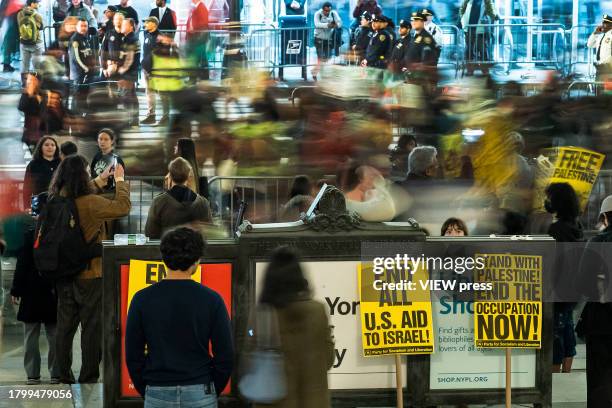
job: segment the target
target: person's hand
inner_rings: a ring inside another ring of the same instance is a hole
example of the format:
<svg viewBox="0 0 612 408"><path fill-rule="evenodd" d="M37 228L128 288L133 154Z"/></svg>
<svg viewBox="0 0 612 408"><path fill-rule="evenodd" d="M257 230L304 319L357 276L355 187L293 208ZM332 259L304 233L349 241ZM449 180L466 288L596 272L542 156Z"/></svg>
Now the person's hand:
<svg viewBox="0 0 612 408"><path fill-rule="evenodd" d="M11 296L11 301L13 305L19 305L20 303L20 297Z"/></svg>
<svg viewBox="0 0 612 408"><path fill-rule="evenodd" d="M124 178L125 176L125 172L124 168L121 164L117 164L116 168L115 166L114 174L115 178Z"/></svg>
<svg viewBox="0 0 612 408"><path fill-rule="evenodd" d="M109 177L113 174L113 166L111 165L109 165L99 176L101 180L106 181L107 181Z"/></svg>
<svg viewBox="0 0 612 408"><path fill-rule="evenodd" d="M124 73L128 71L122 67L123 68L120 68L116 71L121 75L126 74Z"/></svg>

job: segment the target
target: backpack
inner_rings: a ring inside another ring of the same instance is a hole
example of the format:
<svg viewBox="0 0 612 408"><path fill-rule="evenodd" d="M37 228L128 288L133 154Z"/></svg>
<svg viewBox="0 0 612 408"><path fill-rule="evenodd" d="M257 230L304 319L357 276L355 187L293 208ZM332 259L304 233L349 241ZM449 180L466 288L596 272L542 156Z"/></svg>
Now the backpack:
<svg viewBox="0 0 612 408"><path fill-rule="evenodd" d="M85 238L80 225L78 211L74 200L58 196L52 196L43 209L39 217L36 229L36 236L33 251L35 265L41 276L53 281L72 279L87 268L93 258L101 256L101 244L96 242L100 232L88 243Z"/></svg>
<svg viewBox="0 0 612 408"><path fill-rule="evenodd" d="M40 36L39 29L37 22L35 18L35 12L30 14L25 14L21 21L19 25L19 34L20 40L27 43L36 44L38 41Z"/></svg>

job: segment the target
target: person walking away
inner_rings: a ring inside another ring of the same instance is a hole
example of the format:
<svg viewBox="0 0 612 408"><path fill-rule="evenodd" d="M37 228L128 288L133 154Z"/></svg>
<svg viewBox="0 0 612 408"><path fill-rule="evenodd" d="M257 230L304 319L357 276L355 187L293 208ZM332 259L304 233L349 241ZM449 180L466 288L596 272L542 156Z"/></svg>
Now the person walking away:
<svg viewBox="0 0 612 408"><path fill-rule="evenodd" d="M386 30L384 30L384 25L386 21L385 17L381 15L373 18L372 23L372 28L374 32L371 37L368 46L366 50L365 57L361 64L361 66L374 68L385 69L387 65L387 59L390 50L393 44L393 38L389 36Z"/></svg>
<svg viewBox="0 0 612 408"><path fill-rule="evenodd" d="M545 189L546 199L544 205L546 211L554 215L554 221L548 229L548 235L552 236L558 243L573 242L578 242L583 240L582 226L578 220L580 214L578 198L573 188L568 183L553 183ZM554 323L553 332L554 336L553 347L553 362L552 371L556 373L571 373L573 358L576 354L576 339L574 330L573 313L576 303L564 301L554 303ZM558 264L568 266L572 260L565 255L570 252L568 247L558 252ZM561 246L557 250L565 248Z"/></svg>
<svg viewBox="0 0 612 408"><path fill-rule="evenodd" d="M6 26L2 43L3 59L3 72L13 72L16 70L11 65L13 54L19 51L19 33L17 19L17 14L23 7L23 3L19 0L3 0L0 4L0 18L4 18L0 21L0 25L5 22Z"/></svg>
<svg viewBox="0 0 612 408"><path fill-rule="evenodd" d="M423 9L422 14L426 16L425 27L427 31L433 38L436 44L436 54L435 65L437 66L442 50L442 46L444 39L444 35L442 31L437 24L433 22L434 14L432 10L428 9Z"/></svg>
<svg viewBox="0 0 612 408"><path fill-rule="evenodd" d="M272 307L277 317L280 336L280 345L284 360L285 375L287 386L287 394L285 398L273 404L264 406L274 408L299 406L306 407L329 408L331 405L327 373L334 361L334 343L328 317L324 305L312 299L312 292L300 264L298 256L287 247L281 247L274 251L265 272L263 287L259 299L259 304ZM256 334L249 339L256 342Z"/></svg>
<svg viewBox="0 0 612 408"><path fill-rule="evenodd" d="M42 54L43 50L43 37L41 32L43 28L43 23L42 16L38 13L39 3L40 0L27 0L27 4L17 15L17 19L19 31L20 48L21 58L21 75L22 83L25 87L26 76L31 66L34 67L37 60Z"/></svg>
<svg viewBox="0 0 612 408"><path fill-rule="evenodd" d="M495 12L494 5L492 0L463 0L459 13L461 25L464 31L466 39L466 47L465 54L467 75L473 75L475 69L479 67L484 75L488 75L491 58L490 46L491 34L491 30L486 27L472 27L472 25L486 24L490 24L499 19Z"/></svg>
<svg viewBox="0 0 612 408"><path fill-rule="evenodd" d="M119 91L125 108L131 115L131 126L138 126L139 103L136 93L136 84L138 80L138 74L140 67L140 43L137 34L135 33L136 25L135 21L130 18L126 18L122 25L122 33L124 37L121 52L123 57L117 72L120 76L119 85Z"/></svg>
<svg viewBox="0 0 612 408"><path fill-rule="evenodd" d="M399 74L403 72L407 69L405 63L407 59L406 55L408 51L410 40L409 34L411 29L411 24L406 20L400 20L399 27L399 36L394 45L391 54L388 67L391 72L395 74Z"/></svg>
<svg viewBox="0 0 612 408"><path fill-rule="evenodd" d="M218 293L192 280L192 275L199 272L199 265L205 249L205 242L201 234L191 229L183 227L168 232L163 236L160 245L161 257L167 269L166 278L136 293L129 306L126 328L125 353L128 371L138 393L145 398L144 408L164 408L172 405L179 406L217 407L217 399L228 383L233 367L233 343L228 313L223 299Z"/></svg>
<svg viewBox="0 0 612 408"><path fill-rule="evenodd" d="M595 31L589 36L587 43L587 47L596 49L594 62L596 70L596 77L597 81L604 82L608 80L612 74L612 15L604 14L601 25L596 27Z"/></svg>
<svg viewBox="0 0 612 408"><path fill-rule="evenodd" d="M26 167L24 179L23 192L23 202L25 208L30 208L32 197L48 190L52 178L60 163L59 150L56 140L49 136L44 136L39 141L36 146L32 155L32 159Z"/></svg>
<svg viewBox="0 0 612 408"><path fill-rule="evenodd" d="M144 23L144 30L143 55L142 64L143 74L146 86L147 108L147 116L139 124L151 125L156 123L156 94L151 88L150 79L153 61L152 62L154 48L157 44L158 36L160 35L158 18L154 16L149 16ZM164 111L164 115L168 115L168 112Z"/></svg>
<svg viewBox="0 0 612 408"><path fill-rule="evenodd" d="M603 228L600 233L590 239L587 244L581 262L577 281L580 286L580 291L588 300L582 312L575 330L580 337L585 339L586 347L587 407L603 408L612 406L612 351L609 346L612 342L612 293L604 288L609 288L610 276L611 272L604 259L609 252L609 246L612 241L612 196L607 196L602 202L599 216L599 220Z"/></svg>
<svg viewBox="0 0 612 408"><path fill-rule="evenodd" d="M204 80L209 79L208 63L207 56L208 34L209 12L203 0L192 0L193 7L189 15L186 26L186 53L193 62L194 67L197 71L196 78Z"/></svg>
<svg viewBox="0 0 612 408"><path fill-rule="evenodd" d="M97 21L91 8L81 0L71 0L71 5L68 9L67 16L71 16L76 17L79 19L86 19L88 26L88 33L94 34L97 27Z"/></svg>
<svg viewBox="0 0 612 408"><path fill-rule="evenodd" d="M165 35L174 38L176 33L177 25L177 19L175 11L167 7L167 3L166 0L156 0L156 7L150 11L149 17L156 17L159 23L157 28Z"/></svg>
<svg viewBox="0 0 612 408"><path fill-rule="evenodd" d="M90 175L92 179L102 175L109 166L121 165L125 171L125 166L124 162L120 156L114 152L114 146L116 139L116 134L111 128L103 128L98 132L97 141L99 150L92 159L90 167ZM109 176L107 183L103 190L108 191L114 190L115 186L114 176Z"/></svg>
<svg viewBox="0 0 612 408"><path fill-rule="evenodd" d="M59 371L56 358L56 339L57 300L53 284L41 276L35 266L33 256L34 234L34 224L24 232L24 245L17 258L17 262L11 290L12 303L20 306L16 318L24 324L24 366L27 377L26 385L34 385L41 384L40 374L41 366L41 357L39 343L40 331L43 324L48 344L48 352L47 359L51 385L59 383ZM44 193L38 199L43 200ZM45 203L39 203L42 207Z"/></svg>
<svg viewBox="0 0 612 408"><path fill-rule="evenodd" d="M189 179L193 177L192 169L187 160L180 157L173 160L168 166L169 176L169 190L155 197L149 211L145 227L145 233L147 237L154 239L159 239L165 231L177 226L189 225L195 228L198 223L207 223L211 222L212 218L209 201L189 188L186 184Z"/></svg>
<svg viewBox="0 0 612 408"><path fill-rule="evenodd" d="M373 34L373 31L371 26L372 22L372 17L369 12L365 11L361 16L360 25L355 31L354 36L354 40L351 48L353 50L355 57L355 61L360 62L364 59L366 50Z"/></svg>
<svg viewBox="0 0 612 408"><path fill-rule="evenodd" d="M76 25L76 31L72 36L70 40L69 52L70 66L70 78L74 87L73 102L73 110L79 113L83 113L87 106L86 102L89 91L89 84L93 79L95 75L94 71L96 63L95 53L88 35L88 24L86 18L81 18Z"/></svg>
<svg viewBox="0 0 612 408"><path fill-rule="evenodd" d="M336 11L332 9L332 4L329 2L325 2L320 10L317 11L314 16L314 23L315 29L314 36L315 46L317 54L317 65L313 68L312 73L313 79L316 80L322 63L326 63L330 57L333 47L334 49L335 31L337 29L341 29L342 25L341 19Z"/></svg>
<svg viewBox="0 0 612 408"><path fill-rule="evenodd" d="M76 330L81 324L81 341L82 363L78 383L97 383L99 376L99 367L102 355L102 304L102 271L101 256L92 259L87 268L74 278L57 281L56 285L58 304L56 343L56 350L61 383L74 384L75 379L71 369L73 341ZM81 155L73 155L65 158L60 164L49 189L50 200L57 195L74 201L85 241L99 243L108 238L105 229L105 221L119 218L128 214L131 206L129 195L129 185L125 182L123 166L117 165L114 171L116 186L114 197L107 198L93 193L86 161ZM97 189L104 186L105 176L94 180Z"/></svg>

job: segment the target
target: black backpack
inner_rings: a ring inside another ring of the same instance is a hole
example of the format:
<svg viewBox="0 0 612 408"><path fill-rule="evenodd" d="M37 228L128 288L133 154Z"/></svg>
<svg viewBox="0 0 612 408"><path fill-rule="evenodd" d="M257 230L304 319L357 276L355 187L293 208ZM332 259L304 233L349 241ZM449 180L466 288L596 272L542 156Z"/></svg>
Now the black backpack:
<svg viewBox="0 0 612 408"><path fill-rule="evenodd" d="M49 200L39 216L36 231L33 253L35 265L41 276L53 281L72 279L87 268L93 258L101 256L101 244L96 242L99 233L88 243L85 239L80 225L78 211L74 200L58 196L53 196Z"/></svg>

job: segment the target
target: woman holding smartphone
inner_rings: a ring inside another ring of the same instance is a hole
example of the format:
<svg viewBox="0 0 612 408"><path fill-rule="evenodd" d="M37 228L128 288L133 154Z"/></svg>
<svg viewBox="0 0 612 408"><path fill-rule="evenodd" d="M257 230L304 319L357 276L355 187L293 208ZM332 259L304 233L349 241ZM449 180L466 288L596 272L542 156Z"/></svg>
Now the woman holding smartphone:
<svg viewBox="0 0 612 408"><path fill-rule="evenodd" d="M116 137L115 133L112 129L106 128L102 128L98 133L97 141L99 150L92 160L90 168L90 174L92 178L95 178L104 172L104 170L110 166L116 167L117 163L124 167L125 167L123 160L114 151L114 144ZM109 179L105 190L108 191L113 190L115 186L114 179L111 175Z"/></svg>

